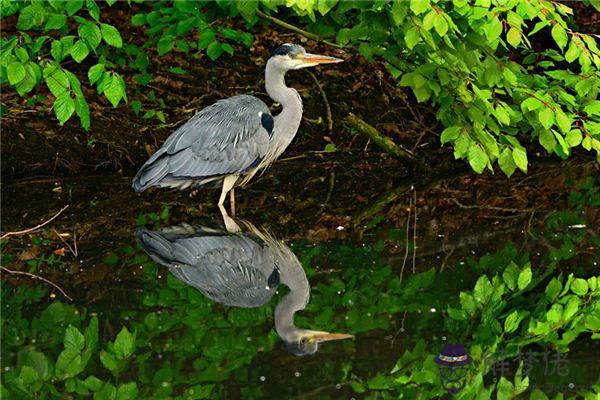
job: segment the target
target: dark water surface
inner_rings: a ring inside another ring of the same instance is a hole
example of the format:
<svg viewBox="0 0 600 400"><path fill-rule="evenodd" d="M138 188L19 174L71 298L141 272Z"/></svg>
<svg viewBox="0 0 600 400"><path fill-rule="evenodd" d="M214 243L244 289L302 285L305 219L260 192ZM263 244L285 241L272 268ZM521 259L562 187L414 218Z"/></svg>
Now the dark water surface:
<svg viewBox="0 0 600 400"><path fill-rule="evenodd" d="M139 196L130 189L129 180L108 176L94 176L71 179L41 178L2 184L2 231L33 226L68 203L69 207L48 229L4 243L3 266L35 272L57 283L74 300L70 302L49 286L44 297L17 311L5 298L4 312L26 320L39 314L55 300L77 307L81 331L92 315L100 320L100 345L104 350L124 325L137 334L137 348L129 365L119 372L118 382L136 381L144 396L194 398L358 398L378 395L377 376L388 375L402 354L423 339L430 354L436 354L448 342L469 340L450 334L445 326L448 305L456 304L460 291L471 291L480 275L494 270L474 261L487 253L529 253L533 264L549 255L548 242L539 238L550 214L569 208L569 192L587 175L597 172L597 164L547 166L511 181L497 177L479 178L459 172L421 187L422 181L382 176L357 183L341 169L322 172L321 179L306 179L310 165L304 161L290 164L278 163L273 174L236 193L240 232L227 232L215 205L218 192L180 193L159 190ZM572 344L566 361L558 371L551 347L528 346L538 354L530 366L530 387L549 385L545 393L567 392L595 384L600 374L598 345L585 335ZM313 342L284 343L297 336L287 331L284 336L274 328L274 312L286 299L296 301L295 326L306 329L352 334L355 338L319 343L318 350ZM14 338L10 321L3 329L3 349L2 367L7 372L17 364L16 346L31 346L48 339L43 332L29 333L35 337ZM597 248L577 255L573 258L587 276L597 275ZM514 361L487 371L485 381L514 376L518 365ZM597 229L597 211L582 210L591 231ZM98 361L91 371L103 381L113 379ZM35 282L9 277L10 285L30 286ZM204 267L184 267L190 258L202 260ZM370 382L368 393L355 382ZM303 284L310 285L310 300L305 296ZM144 250L138 240L145 231ZM227 275L226 266L238 272ZM67 316L57 326L71 321ZM60 340L51 346L61 349ZM212 266L223 267L206 272Z"/></svg>

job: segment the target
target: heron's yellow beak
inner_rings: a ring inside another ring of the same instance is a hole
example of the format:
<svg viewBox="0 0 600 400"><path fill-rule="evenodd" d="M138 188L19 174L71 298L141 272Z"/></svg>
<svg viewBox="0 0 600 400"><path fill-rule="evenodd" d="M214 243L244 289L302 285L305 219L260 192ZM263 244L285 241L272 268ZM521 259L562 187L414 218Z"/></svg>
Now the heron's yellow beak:
<svg viewBox="0 0 600 400"><path fill-rule="evenodd" d="M330 64L343 62L345 60L337 58L321 55L306 53L300 57L303 63L312 65L325 64Z"/></svg>
<svg viewBox="0 0 600 400"><path fill-rule="evenodd" d="M338 340L349 339L354 338L354 336L350 334L338 333L333 333L318 331L310 331L307 335L308 340L312 342L321 342Z"/></svg>

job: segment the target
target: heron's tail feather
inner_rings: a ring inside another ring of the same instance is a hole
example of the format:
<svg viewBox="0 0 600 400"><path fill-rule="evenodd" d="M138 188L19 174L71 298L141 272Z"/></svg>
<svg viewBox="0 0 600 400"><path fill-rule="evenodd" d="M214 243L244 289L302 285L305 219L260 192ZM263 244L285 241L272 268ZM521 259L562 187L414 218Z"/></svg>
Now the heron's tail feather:
<svg viewBox="0 0 600 400"><path fill-rule="evenodd" d="M141 192L159 183L169 172L169 165L167 159L164 157L160 157L160 154L155 154L140 168L133 180L132 186L137 193Z"/></svg>
<svg viewBox="0 0 600 400"><path fill-rule="evenodd" d="M136 239L151 256L156 262L167 264L171 263L173 258L172 251L172 243L160 234L156 232L141 228L136 231Z"/></svg>

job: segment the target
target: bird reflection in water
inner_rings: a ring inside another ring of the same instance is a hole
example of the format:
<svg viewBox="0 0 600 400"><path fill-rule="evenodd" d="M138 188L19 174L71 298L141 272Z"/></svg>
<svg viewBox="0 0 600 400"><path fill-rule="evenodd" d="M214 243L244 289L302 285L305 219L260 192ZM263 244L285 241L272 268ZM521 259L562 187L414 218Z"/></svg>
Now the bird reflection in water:
<svg viewBox="0 0 600 400"><path fill-rule="evenodd" d="M278 241L271 235L261 231L249 223L225 217L226 230L181 225L154 231L139 228L136 233L137 240L154 261L168 267L172 274L181 281L200 290L204 295L212 300L229 306L249 308L262 306L270 300L280 283L289 288L289 293L282 298L275 308L274 316L276 332L283 341L288 351L299 356L313 354L317 351L320 342L352 338L353 335L310 330L296 327L294 323L294 314L305 308L309 300L310 286L301 264L289 247Z"/></svg>

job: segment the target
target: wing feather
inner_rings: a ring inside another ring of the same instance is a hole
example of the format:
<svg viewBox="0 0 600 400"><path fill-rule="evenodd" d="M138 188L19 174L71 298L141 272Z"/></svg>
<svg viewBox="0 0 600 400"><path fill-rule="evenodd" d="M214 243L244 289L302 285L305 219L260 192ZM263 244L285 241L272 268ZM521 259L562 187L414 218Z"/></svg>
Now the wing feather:
<svg viewBox="0 0 600 400"><path fill-rule="evenodd" d="M174 132L163 145L141 168L134 179L133 186L136 191L142 191L149 187L157 185L168 185L169 181L196 179L232 174L243 174L259 159L264 157L267 152L272 131L272 117L265 103L253 96L241 95L219 101L202 110Z"/></svg>

